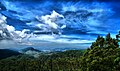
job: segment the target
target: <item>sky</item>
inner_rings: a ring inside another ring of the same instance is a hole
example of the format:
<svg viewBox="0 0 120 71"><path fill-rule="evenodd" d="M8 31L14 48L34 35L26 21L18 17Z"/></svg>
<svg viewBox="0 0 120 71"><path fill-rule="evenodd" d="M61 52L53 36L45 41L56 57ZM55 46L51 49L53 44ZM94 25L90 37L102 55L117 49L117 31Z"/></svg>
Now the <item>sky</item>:
<svg viewBox="0 0 120 71"><path fill-rule="evenodd" d="M92 41L94 41L98 35L104 36L108 33L111 33L112 37L115 37L115 33L116 35L120 29L119 25L120 23L120 16L119 11L120 13L120 8L119 4L120 4L119 0L63 0L65 1L61 0L1 0L1 2L0 6L2 9L0 12L3 15L7 18L6 21L8 26L8 30L10 30L9 27L10 27L14 28L14 32L16 33L21 32L18 36L23 37L28 39L28 38L32 40L32 41L36 40L35 37L39 38L37 39L39 40L43 40L51 42L56 42L63 43L60 41L64 41L64 43L69 43L67 42L74 43L92 43Z"/></svg>

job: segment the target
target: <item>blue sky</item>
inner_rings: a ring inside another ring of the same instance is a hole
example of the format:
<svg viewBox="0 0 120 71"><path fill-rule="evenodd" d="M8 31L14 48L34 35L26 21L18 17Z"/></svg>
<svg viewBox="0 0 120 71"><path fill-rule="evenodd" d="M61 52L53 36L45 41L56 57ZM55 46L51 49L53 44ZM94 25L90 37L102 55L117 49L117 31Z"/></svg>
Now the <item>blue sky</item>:
<svg viewBox="0 0 120 71"><path fill-rule="evenodd" d="M41 1L35 0L26 0L28 1L22 0L3 0L1 1L4 6L5 6L7 10L1 11L0 12L1 13L5 16L7 17L7 24L14 27L16 30L20 30L21 31L25 29L29 29L30 31L30 33L42 32L58 32L62 33L60 37L59 36L60 40L56 40L59 41L65 39L65 41L69 39L69 41L76 39L75 40L75 41L79 39L80 40L89 40L87 41L95 40L98 35L105 36L108 32L112 34L113 38L115 35L120 29L119 24L120 26L120 13L119 15L120 9L120 5L119 1L115 0L89 0L89 2L84 0L84 2L77 0L39 0ZM55 27L56 24L57 28L58 29L54 29L53 26ZM47 20L45 19L49 17L51 19ZM64 17L60 17L61 14ZM56 17L56 13L57 15L59 17ZM55 13L52 12L55 11ZM60 28L63 27L65 28ZM51 41L53 41L52 39Z"/></svg>

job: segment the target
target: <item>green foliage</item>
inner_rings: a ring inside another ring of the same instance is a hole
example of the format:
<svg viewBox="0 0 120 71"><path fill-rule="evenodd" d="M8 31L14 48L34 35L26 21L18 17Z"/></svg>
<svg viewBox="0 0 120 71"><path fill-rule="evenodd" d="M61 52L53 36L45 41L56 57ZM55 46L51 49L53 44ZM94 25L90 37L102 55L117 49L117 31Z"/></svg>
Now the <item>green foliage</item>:
<svg viewBox="0 0 120 71"><path fill-rule="evenodd" d="M118 43L118 41L117 40L110 37L110 34L111 33L107 34L106 38L105 38L98 36L97 40L96 41L92 43L91 47L88 49L87 50L81 58L81 71L119 71L120 65L120 49Z"/></svg>
<svg viewBox="0 0 120 71"><path fill-rule="evenodd" d="M85 50L68 50L70 51L60 52L54 53L51 55L40 55L40 57L39 58L35 58L25 55L20 55L16 57L12 57L5 59L0 60L0 70L3 71L72 71L79 70L80 68L80 57L83 55L84 51Z"/></svg>
<svg viewBox="0 0 120 71"><path fill-rule="evenodd" d="M93 42L91 46L91 50L92 49L97 46L101 48L118 48L119 46L118 41L115 39L111 38L110 34L109 32L106 36L106 38L105 38L98 36L98 39L97 37L96 42Z"/></svg>
<svg viewBox="0 0 120 71"><path fill-rule="evenodd" d="M99 35L95 42L92 43L91 47L85 50L72 50L61 52L52 53L48 55L44 54L41 54L40 57L36 58L31 57L27 55L21 55L8 58L0 60L0 71L119 71L120 69L120 49L118 44L118 40L110 37L110 33L104 38L100 36Z"/></svg>

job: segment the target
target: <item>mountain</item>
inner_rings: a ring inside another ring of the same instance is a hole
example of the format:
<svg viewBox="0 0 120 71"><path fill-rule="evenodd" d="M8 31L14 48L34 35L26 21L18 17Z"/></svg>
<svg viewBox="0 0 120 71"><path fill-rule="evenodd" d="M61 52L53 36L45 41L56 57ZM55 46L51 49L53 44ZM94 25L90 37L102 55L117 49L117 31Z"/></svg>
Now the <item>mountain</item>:
<svg viewBox="0 0 120 71"><path fill-rule="evenodd" d="M0 49L0 59L3 59L8 57L20 55L22 53L19 53L19 52L7 49Z"/></svg>
<svg viewBox="0 0 120 71"><path fill-rule="evenodd" d="M42 52L38 50L33 48L34 47L28 47L24 49L23 49L20 51L19 52L23 54L24 54L35 57L39 57L39 56Z"/></svg>
<svg viewBox="0 0 120 71"><path fill-rule="evenodd" d="M28 51L32 51L41 52L39 50L35 49L32 47L28 47L26 48L21 50L23 53Z"/></svg>

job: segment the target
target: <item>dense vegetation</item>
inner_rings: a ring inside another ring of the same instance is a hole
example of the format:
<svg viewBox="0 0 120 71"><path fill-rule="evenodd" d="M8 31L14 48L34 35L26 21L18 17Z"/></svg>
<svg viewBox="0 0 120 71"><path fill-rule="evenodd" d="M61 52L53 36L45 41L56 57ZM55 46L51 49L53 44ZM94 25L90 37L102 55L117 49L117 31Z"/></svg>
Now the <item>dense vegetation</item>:
<svg viewBox="0 0 120 71"><path fill-rule="evenodd" d="M120 69L120 50L118 42L118 36L117 34L117 39L114 39L110 37L110 34L109 34L104 38L100 36L99 35L95 42L92 43L91 47L86 50L71 50L63 52L59 52L45 55L46 54L42 54L37 58L36 58L26 55L21 55L10 57L5 59L1 59L0 62L0 71L119 71Z"/></svg>
<svg viewBox="0 0 120 71"><path fill-rule="evenodd" d="M0 49L0 59L3 59L8 57L20 55L22 53L19 53L19 52L7 49Z"/></svg>
<svg viewBox="0 0 120 71"><path fill-rule="evenodd" d="M119 70L120 66L120 49L118 44L118 40L114 39L111 38L109 33L106 37L107 38L105 38L98 36L97 40L91 45L91 48L87 49L87 50L81 58L81 67L80 67L82 71L119 71L120 69Z"/></svg>

